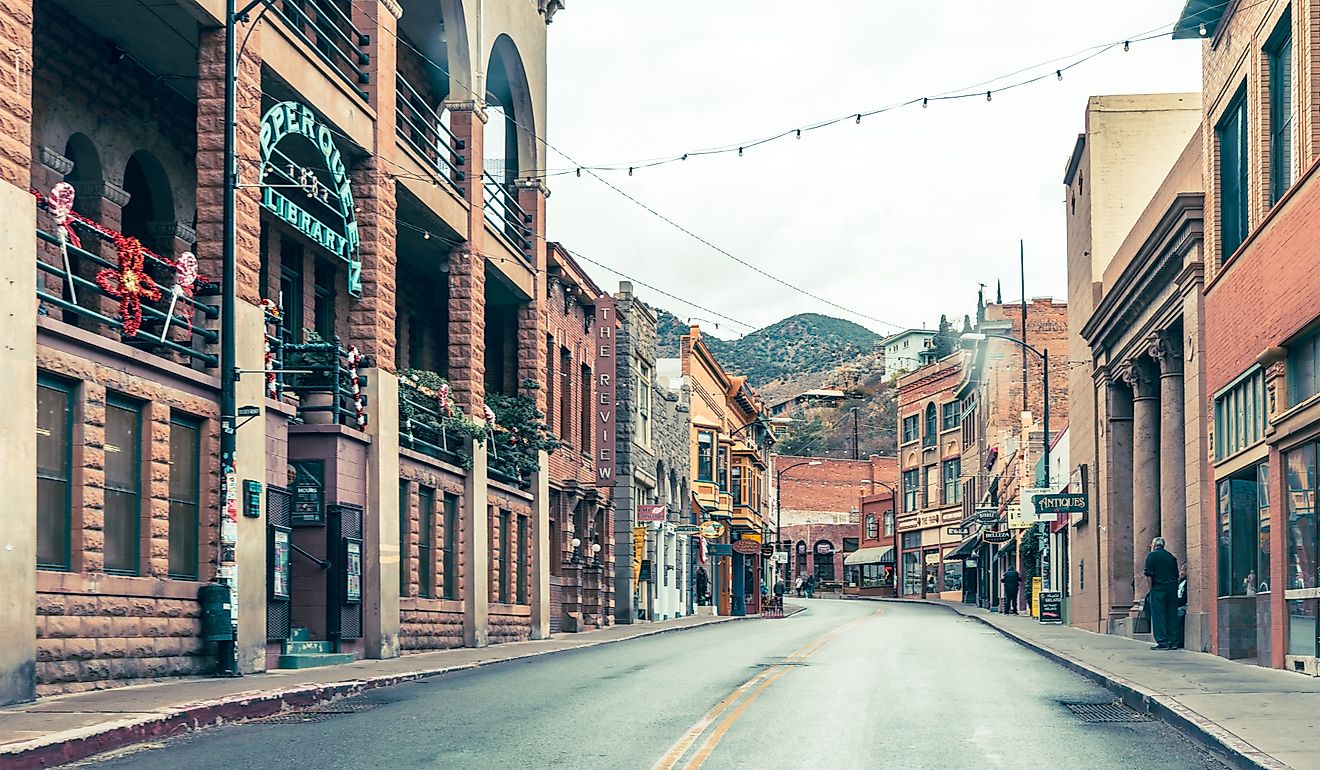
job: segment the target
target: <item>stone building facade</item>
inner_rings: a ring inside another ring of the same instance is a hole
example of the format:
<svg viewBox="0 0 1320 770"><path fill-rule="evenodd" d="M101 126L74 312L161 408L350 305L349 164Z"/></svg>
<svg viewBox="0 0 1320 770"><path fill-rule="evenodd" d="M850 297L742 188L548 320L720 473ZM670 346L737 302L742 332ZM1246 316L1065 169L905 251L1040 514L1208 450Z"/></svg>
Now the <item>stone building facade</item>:
<svg viewBox="0 0 1320 770"><path fill-rule="evenodd" d="M0 94L0 181L5 306L33 308L0 320L10 399L38 406L0 439L0 466L12 504L0 511L0 526L23 544L2 567L11 601L0 612L0 702L211 670L216 654L199 639L198 588L222 575L235 590L237 665L249 673L280 664L292 627L305 628L328 654L386 658L404 651L545 637L550 631L549 479L545 457L520 442L546 407L547 336L544 159L546 22L556 4L443 2L276 2L238 27L247 42L238 68L236 274L221 275L225 26L215 3L156 3L152 7L18 0L0 8L0 23L19 81ZM223 310L235 318L240 416L219 414L219 317ZM219 500L219 431L235 424L234 500ZM236 305L220 308L222 282L235 285Z"/></svg>
<svg viewBox="0 0 1320 770"><path fill-rule="evenodd" d="M616 513L614 533L616 556L614 578L617 622L630 623L640 619L659 620L692 614L694 608L692 573L695 554L691 535L675 533L674 526L691 523L689 444L691 439L690 394L683 381L658 358L655 312L635 295L631 283L621 282L614 298L619 325L616 366L617 434L613 494ZM639 521L638 505L664 505L664 521Z"/></svg>

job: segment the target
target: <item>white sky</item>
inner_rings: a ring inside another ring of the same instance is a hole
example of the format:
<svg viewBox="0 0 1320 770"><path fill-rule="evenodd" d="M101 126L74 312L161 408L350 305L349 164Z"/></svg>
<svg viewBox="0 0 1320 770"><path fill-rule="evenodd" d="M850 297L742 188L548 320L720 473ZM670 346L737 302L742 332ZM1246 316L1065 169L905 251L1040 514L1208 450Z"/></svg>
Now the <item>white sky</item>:
<svg viewBox="0 0 1320 770"><path fill-rule="evenodd" d="M1027 295L1065 297L1063 170L1083 121L1087 95L1200 90L1200 43L1163 38L1113 50L1063 74L1030 86L993 96L912 107L789 138L756 149L647 170L605 174L614 184L718 245L803 289L893 324L915 328L974 312L977 285L1003 280L1005 300L1018 298L1018 238L1026 239ZM808 123L977 83L1092 46L1135 36L1176 20L1184 0L1002 0L572 0L549 28L549 141L585 165L633 160L750 140ZM847 317L884 334L895 328L846 313L764 278L670 227L588 175L550 178L549 236L583 255L758 328L800 311ZM727 338L749 331L637 286L638 295ZM601 286L614 291L619 276L587 264ZM574 165L550 152L551 170Z"/></svg>

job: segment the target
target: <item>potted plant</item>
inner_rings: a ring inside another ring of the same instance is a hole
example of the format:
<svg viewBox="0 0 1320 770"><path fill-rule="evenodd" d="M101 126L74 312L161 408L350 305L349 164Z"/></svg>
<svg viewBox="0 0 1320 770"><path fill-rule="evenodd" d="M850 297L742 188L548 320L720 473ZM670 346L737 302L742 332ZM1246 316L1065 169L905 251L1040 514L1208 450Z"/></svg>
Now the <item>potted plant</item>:
<svg viewBox="0 0 1320 770"><path fill-rule="evenodd" d="M335 422L334 407L338 382L338 364L339 352L335 343L326 341L315 331L304 329L304 343L285 346L284 368L288 370L303 370L308 373L287 375L290 389L299 395L301 404L300 417L306 424L331 424Z"/></svg>

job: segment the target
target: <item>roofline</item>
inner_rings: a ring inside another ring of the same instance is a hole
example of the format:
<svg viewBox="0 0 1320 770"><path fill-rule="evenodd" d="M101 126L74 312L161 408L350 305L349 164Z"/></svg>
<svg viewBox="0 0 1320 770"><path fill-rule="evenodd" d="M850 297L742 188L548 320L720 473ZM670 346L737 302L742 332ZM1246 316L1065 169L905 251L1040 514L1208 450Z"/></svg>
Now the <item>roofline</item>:
<svg viewBox="0 0 1320 770"><path fill-rule="evenodd" d="M547 256L563 262L566 268L563 278L577 284L582 288L590 293L593 299L609 295L597 285L589 274L571 254L559 242L547 242Z"/></svg>
<svg viewBox="0 0 1320 770"><path fill-rule="evenodd" d="M1176 22L1171 37L1175 39L1213 39L1218 33L1219 27L1223 20L1237 10L1239 3L1232 0L1187 0L1183 10ZM1208 33L1203 37L1199 31L1203 23Z"/></svg>
<svg viewBox="0 0 1320 770"><path fill-rule="evenodd" d="M1067 166L1063 183L1070 187L1080 166L1081 157L1086 145L1086 133L1079 133L1071 156Z"/></svg>
<svg viewBox="0 0 1320 770"><path fill-rule="evenodd" d="M908 329L881 339L881 343L883 344L893 339L912 334L928 333L933 334L937 333L937 330L925 329Z"/></svg>

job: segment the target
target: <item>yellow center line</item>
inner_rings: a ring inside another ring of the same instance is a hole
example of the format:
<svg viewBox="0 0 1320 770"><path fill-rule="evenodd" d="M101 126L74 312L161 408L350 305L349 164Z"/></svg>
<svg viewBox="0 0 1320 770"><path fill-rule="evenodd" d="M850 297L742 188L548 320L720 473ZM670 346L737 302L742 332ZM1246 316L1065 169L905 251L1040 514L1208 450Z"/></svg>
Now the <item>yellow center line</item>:
<svg viewBox="0 0 1320 770"><path fill-rule="evenodd" d="M672 770L710 726L726 714L729 708L746 694L744 702L724 719L689 762L686 768L699 768L734 722L759 695L762 691L789 671L789 664L801 661L812 655L837 636L858 623L882 612L884 606L879 606L874 613L831 630L812 640L785 658L783 662L772 666L745 681L711 709L679 738L653 766L653 770Z"/></svg>

